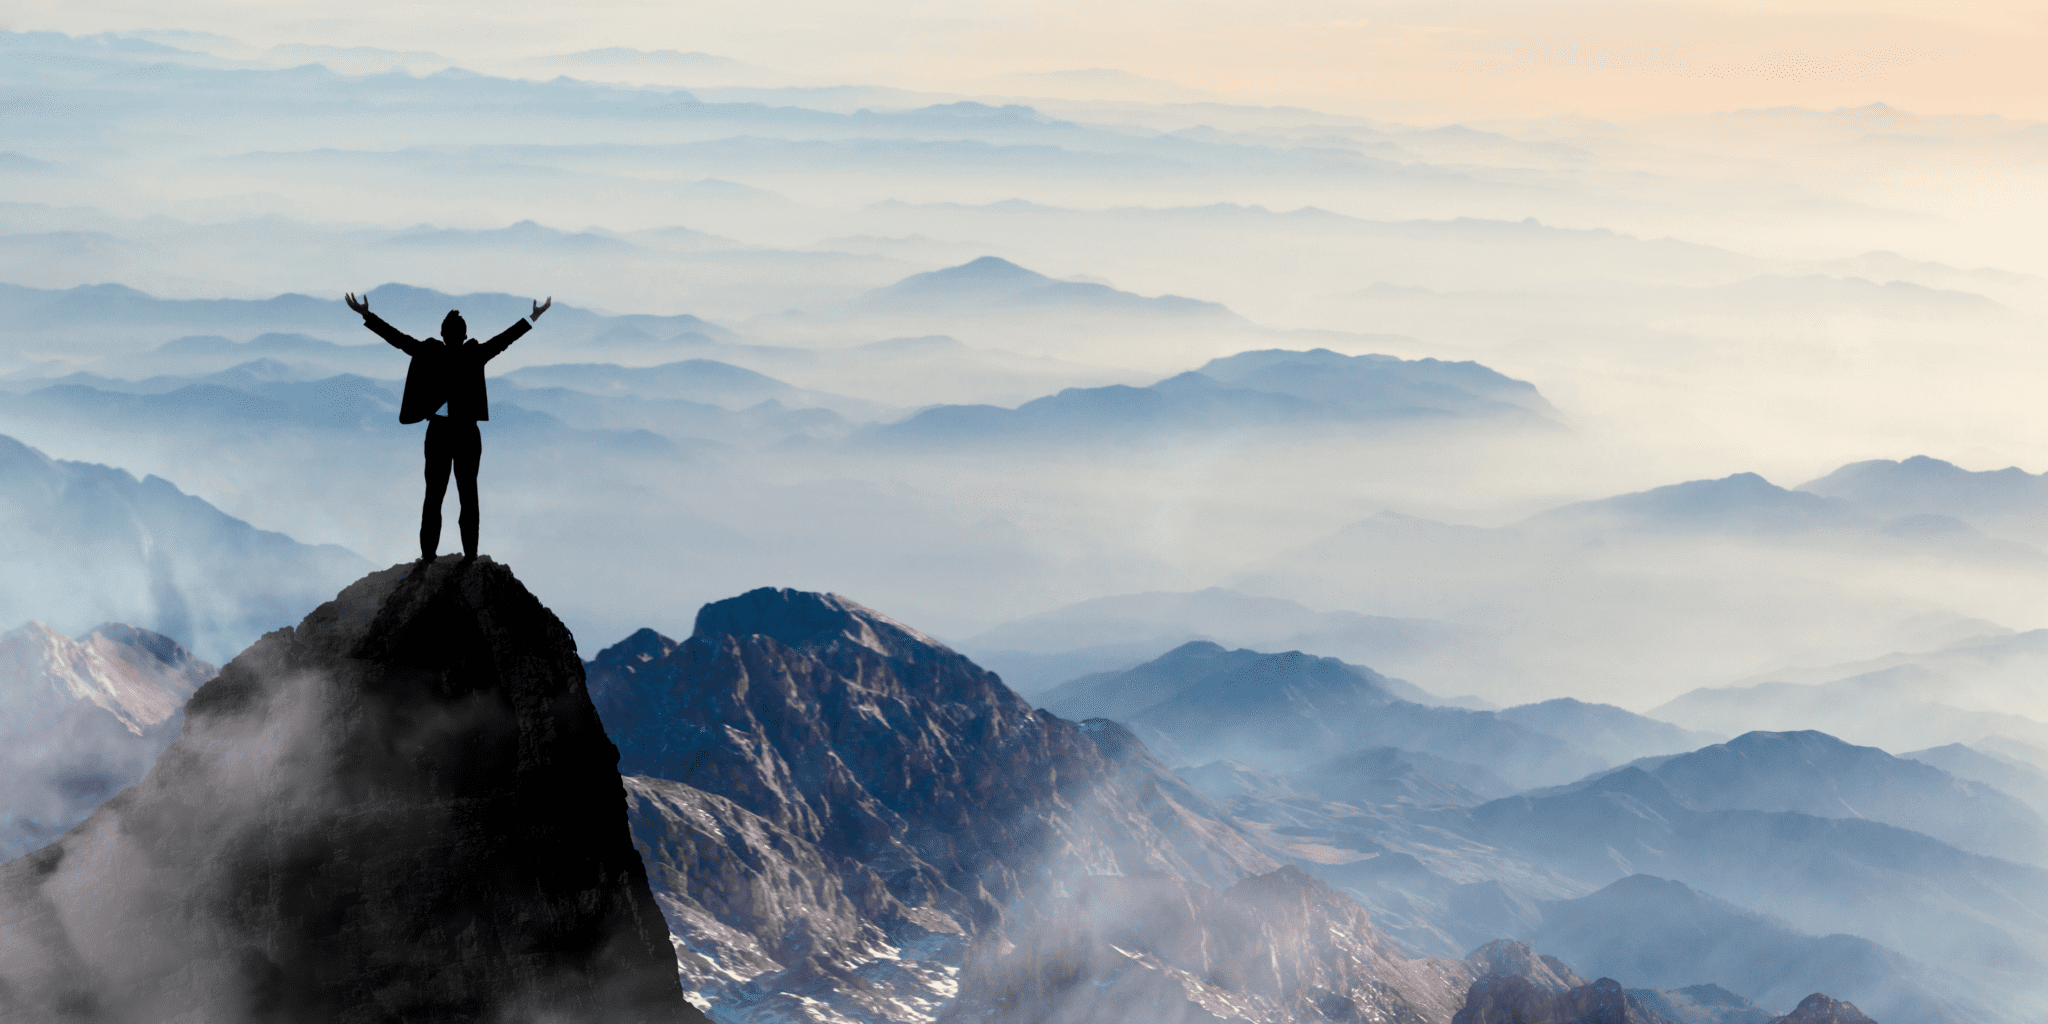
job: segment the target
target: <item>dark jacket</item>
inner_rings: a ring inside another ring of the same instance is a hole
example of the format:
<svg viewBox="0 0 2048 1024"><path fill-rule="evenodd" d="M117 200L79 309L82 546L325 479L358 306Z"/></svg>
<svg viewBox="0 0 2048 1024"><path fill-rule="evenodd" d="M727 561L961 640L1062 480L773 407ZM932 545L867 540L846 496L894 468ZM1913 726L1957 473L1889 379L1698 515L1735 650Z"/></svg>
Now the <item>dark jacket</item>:
<svg viewBox="0 0 2048 1024"><path fill-rule="evenodd" d="M417 340L396 330L373 313L364 313L365 326L411 357L401 403L400 422L408 424L424 420L445 402L450 420L489 420L487 392L483 373L484 365L532 328L524 317L488 342L469 341L451 348L439 339Z"/></svg>

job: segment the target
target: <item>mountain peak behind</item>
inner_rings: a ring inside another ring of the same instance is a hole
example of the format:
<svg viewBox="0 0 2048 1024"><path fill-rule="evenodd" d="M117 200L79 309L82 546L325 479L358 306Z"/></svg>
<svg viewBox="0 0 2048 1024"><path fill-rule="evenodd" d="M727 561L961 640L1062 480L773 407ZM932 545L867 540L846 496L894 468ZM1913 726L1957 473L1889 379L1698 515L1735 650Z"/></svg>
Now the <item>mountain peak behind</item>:
<svg viewBox="0 0 2048 1024"><path fill-rule="evenodd" d="M814 655L850 644L899 661L914 662L928 659L940 653L960 657L939 641L889 617L836 594L807 592L784 588L761 588L701 607L695 622L693 638L708 638L723 634L768 636L795 650Z"/></svg>

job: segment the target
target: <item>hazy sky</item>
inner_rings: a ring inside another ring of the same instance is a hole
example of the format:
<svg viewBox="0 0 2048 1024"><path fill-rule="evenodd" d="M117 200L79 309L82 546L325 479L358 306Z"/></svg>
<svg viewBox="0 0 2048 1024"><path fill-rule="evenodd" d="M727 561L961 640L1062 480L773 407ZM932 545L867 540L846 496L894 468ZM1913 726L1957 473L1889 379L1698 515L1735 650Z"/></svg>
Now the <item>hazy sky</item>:
<svg viewBox="0 0 2048 1024"><path fill-rule="evenodd" d="M609 45L708 52L778 69L811 81L856 81L924 88L958 88L1004 73L1114 68L1239 100L1290 102L1410 119L1536 116L1575 112L1622 116L1787 105L1827 108L1880 101L1924 113L1992 113L2029 118L2048 116L2048 79L2037 68L2048 35L2048 9L2037 3L1828 0L1785 2L1598 0L1507 2L1500 0L1201 2L1194 0L1095 0L1086 4L1019 0L685 4L635 0L519 5L200 1L171 5L155 0L28 0L0 18L0 28L86 32L146 29L208 30L257 44L308 43L434 51L481 68L513 59Z"/></svg>

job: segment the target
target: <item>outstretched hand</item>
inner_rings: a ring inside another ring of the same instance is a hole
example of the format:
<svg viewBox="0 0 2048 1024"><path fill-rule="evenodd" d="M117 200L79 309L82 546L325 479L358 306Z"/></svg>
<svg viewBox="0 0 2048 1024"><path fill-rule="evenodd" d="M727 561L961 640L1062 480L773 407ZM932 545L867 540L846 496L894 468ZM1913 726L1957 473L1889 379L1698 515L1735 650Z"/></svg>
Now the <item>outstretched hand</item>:
<svg viewBox="0 0 2048 1024"><path fill-rule="evenodd" d="M534 302L533 306L533 310L529 318L530 322L536 322L539 318L552 304L552 298L550 295L545 302Z"/></svg>
<svg viewBox="0 0 2048 1024"><path fill-rule="evenodd" d="M367 294L361 299L357 299L353 293L346 293L345 301L349 308L360 315L367 317L370 311L367 299Z"/></svg>

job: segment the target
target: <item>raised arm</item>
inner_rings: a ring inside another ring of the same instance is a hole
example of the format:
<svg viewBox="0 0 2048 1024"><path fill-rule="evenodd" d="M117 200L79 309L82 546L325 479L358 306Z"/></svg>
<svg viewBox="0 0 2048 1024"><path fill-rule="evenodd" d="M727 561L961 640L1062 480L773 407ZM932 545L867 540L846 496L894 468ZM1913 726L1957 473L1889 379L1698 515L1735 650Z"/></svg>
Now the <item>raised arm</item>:
<svg viewBox="0 0 2048 1024"><path fill-rule="evenodd" d="M531 315L518 321L509 328L482 345L483 357L485 362L501 353L531 329L531 324L536 323L539 318L552 304L551 296L544 302L534 302Z"/></svg>
<svg viewBox="0 0 2048 1024"><path fill-rule="evenodd" d="M366 295L359 300L353 293L348 293L344 300L351 310L357 312L363 319L364 325L392 345L409 355L416 354L421 343L417 340L396 330L369 309Z"/></svg>

